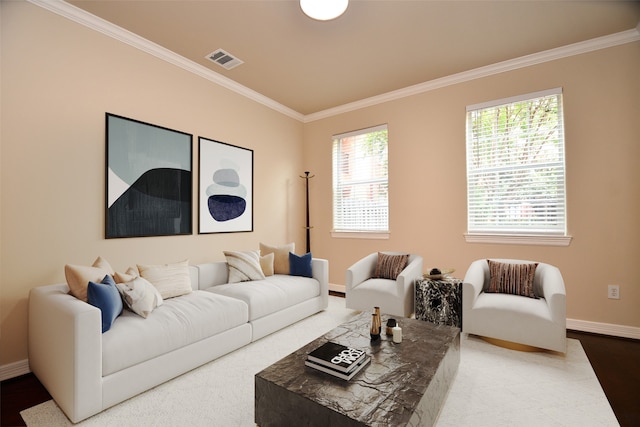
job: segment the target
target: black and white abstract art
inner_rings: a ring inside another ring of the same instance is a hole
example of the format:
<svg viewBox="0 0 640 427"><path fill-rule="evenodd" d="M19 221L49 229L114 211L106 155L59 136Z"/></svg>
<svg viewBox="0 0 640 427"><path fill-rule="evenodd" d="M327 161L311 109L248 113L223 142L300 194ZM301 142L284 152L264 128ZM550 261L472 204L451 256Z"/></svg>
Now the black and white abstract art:
<svg viewBox="0 0 640 427"><path fill-rule="evenodd" d="M192 234L192 149L193 135L107 113L106 114L106 238L158 236Z"/></svg>

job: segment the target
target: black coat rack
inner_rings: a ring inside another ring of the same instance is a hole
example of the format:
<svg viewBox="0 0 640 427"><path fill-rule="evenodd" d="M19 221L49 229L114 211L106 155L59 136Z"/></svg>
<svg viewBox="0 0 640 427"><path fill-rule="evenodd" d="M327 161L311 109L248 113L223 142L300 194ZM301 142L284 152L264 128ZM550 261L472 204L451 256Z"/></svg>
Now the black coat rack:
<svg viewBox="0 0 640 427"><path fill-rule="evenodd" d="M309 176L310 172L305 170L305 176L299 176L306 180L306 238L306 251L307 253L311 252L310 245L310 230L312 227L310 226L309 203L309 179L313 178L315 175Z"/></svg>

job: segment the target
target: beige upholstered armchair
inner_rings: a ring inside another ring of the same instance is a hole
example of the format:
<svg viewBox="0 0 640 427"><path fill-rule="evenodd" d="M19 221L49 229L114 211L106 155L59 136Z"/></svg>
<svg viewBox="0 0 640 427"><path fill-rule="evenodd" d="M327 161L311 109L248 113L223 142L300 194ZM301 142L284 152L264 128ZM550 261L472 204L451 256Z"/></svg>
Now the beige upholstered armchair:
<svg viewBox="0 0 640 427"><path fill-rule="evenodd" d="M398 316L410 317L414 309L414 281L422 277L423 259L420 255L408 254L408 262L395 279L375 277L379 258L378 253L372 253L352 265L346 272L346 307L351 309L372 311L374 306L380 307L382 313ZM383 252L382 256L387 256L403 255L399 252Z"/></svg>
<svg viewBox="0 0 640 427"><path fill-rule="evenodd" d="M533 280L531 289L525 290L521 283L513 284L519 292L533 292L532 297L506 293L489 287L501 285L497 282L491 283L490 267L487 258L472 262L465 276L463 287L463 304L462 331L481 336L566 353L566 292L561 272L557 267L543 263L538 263L533 272ZM503 276L503 282L522 281L526 275L517 271L507 271ZM528 261L505 259L490 260L505 264L534 264L534 261ZM493 269L494 276L500 277L499 265ZM512 280L504 279L508 275Z"/></svg>

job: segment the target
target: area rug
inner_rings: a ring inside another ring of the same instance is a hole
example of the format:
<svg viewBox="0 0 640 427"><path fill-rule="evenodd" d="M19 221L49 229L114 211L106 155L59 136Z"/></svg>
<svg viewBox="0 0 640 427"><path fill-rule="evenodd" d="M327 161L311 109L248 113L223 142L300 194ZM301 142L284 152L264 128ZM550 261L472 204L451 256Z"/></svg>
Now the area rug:
<svg viewBox="0 0 640 427"><path fill-rule="evenodd" d="M461 360L458 372L436 425L440 427L463 426L618 426L617 420L578 340L569 339L567 355L543 352L521 352L495 346L475 337L461 334ZM254 426L254 374L305 344L353 317L359 312L346 309L343 298L330 297L328 309L124 402L75 425L83 427L126 426ZM20 412L28 427L73 426L52 400Z"/></svg>

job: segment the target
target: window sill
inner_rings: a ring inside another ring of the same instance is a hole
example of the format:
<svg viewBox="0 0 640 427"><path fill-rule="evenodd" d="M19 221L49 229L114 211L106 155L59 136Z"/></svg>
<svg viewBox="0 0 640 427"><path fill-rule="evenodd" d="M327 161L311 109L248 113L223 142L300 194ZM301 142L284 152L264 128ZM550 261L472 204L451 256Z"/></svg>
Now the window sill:
<svg viewBox="0 0 640 427"><path fill-rule="evenodd" d="M510 235L488 234L473 234L465 233L465 239L467 243L482 243L501 244L524 245L555 246L569 246L573 236L545 235Z"/></svg>
<svg viewBox="0 0 640 427"><path fill-rule="evenodd" d="M372 239L385 240L390 238L390 232L364 232L342 231L331 231L331 236L334 238L341 238L364 239Z"/></svg>

